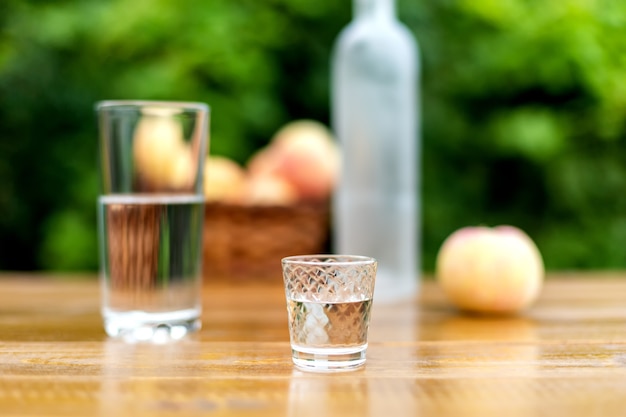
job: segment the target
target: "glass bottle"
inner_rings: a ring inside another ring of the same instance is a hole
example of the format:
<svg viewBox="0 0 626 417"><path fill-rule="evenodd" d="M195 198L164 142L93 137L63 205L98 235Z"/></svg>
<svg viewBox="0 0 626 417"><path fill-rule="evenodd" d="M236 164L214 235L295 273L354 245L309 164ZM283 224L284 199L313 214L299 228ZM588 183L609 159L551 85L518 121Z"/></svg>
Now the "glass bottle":
<svg viewBox="0 0 626 417"><path fill-rule="evenodd" d="M417 42L407 28L397 20L394 0L354 0L354 18L340 33L333 50L331 81L331 123L342 151L342 170L333 200L333 248L339 253L371 256L379 260L375 294L376 301L391 301L414 295L419 287L420 248L419 239L419 176L421 147L418 133L420 129L419 102L419 59Z"/></svg>

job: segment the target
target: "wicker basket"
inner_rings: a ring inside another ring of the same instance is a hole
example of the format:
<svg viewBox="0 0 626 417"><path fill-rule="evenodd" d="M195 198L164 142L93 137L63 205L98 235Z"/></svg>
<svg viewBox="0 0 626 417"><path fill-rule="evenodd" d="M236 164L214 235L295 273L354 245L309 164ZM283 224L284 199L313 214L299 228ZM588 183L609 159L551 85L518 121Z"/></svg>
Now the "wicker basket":
<svg viewBox="0 0 626 417"><path fill-rule="evenodd" d="M329 231L329 204L301 204L290 206L252 206L207 202L205 210L204 235L204 271L205 279L218 279L239 280L243 279L266 280L280 280L282 275L280 260L286 256L301 254L320 253L327 250Z"/></svg>

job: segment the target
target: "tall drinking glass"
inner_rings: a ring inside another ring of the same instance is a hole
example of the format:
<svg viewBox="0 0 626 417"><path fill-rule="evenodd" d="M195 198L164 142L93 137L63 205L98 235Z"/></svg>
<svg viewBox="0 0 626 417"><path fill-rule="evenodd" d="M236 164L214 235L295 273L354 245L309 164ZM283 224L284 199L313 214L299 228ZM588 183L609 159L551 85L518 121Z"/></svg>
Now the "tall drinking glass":
<svg viewBox="0 0 626 417"><path fill-rule="evenodd" d="M103 321L107 335L131 341L163 341L180 338L200 328L202 267L202 235L204 214L203 165L208 148L209 107L202 103L147 101L104 101L97 104L102 192L98 200L98 211Z"/></svg>

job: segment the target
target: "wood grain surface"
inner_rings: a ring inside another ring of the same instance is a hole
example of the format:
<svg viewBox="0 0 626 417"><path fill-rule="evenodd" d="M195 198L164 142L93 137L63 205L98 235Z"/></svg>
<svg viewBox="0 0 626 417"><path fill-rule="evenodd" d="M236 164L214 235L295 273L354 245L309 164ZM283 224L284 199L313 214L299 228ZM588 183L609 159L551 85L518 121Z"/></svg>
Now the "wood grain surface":
<svg viewBox="0 0 626 417"><path fill-rule="evenodd" d="M433 281L424 282L419 297L392 305L373 304L366 368L354 372L337 374L312 374L294 370L291 361L284 294L280 279L261 285L242 281L209 283L203 289L203 330L184 341L164 345L128 344L105 337L99 313L99 289L96 276L76 276L0 273L0 416L163 416L178 415L237 416L578 416L626 416L626 274L550 274L538 303L524 313L513 317L467 316L451 308Z"/></svg>

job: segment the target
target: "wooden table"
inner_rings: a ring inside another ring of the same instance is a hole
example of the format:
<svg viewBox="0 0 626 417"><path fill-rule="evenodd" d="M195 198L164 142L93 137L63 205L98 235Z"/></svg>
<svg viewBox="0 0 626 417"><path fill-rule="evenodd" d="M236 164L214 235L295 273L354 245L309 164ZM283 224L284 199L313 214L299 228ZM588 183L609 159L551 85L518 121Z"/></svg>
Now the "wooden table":
<svg viewBox="0 0 626 417"><path fill-rule="evenodd" d="M240 416L507 416L626 416L626 274L550 275L538 304L522 315L515 317L478 317L462 315L450 307L433 281L425 283L418 299L394 305L375 305L373 309L366 368L342 374L313 374L296 371L291 364L283 289L278 280L275 284L208 284L204 290L203 329L190 339L167 345L131 345L108 339L102 329L99 313L99 292L95 276L82 279L60 276L4 274L0 274L0 415L97 416L177 415Z"/></svg>

